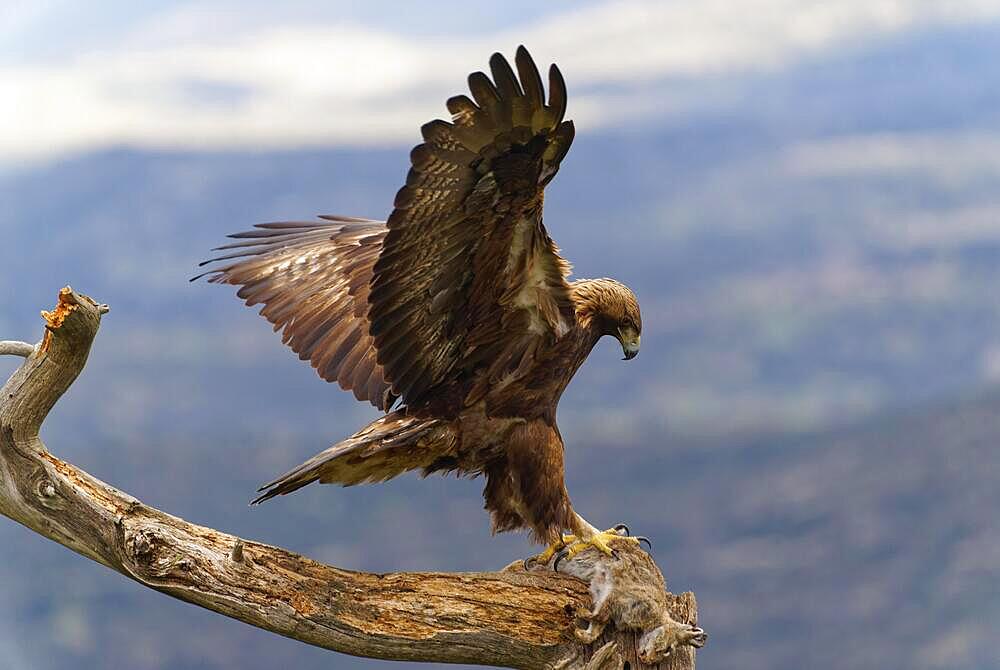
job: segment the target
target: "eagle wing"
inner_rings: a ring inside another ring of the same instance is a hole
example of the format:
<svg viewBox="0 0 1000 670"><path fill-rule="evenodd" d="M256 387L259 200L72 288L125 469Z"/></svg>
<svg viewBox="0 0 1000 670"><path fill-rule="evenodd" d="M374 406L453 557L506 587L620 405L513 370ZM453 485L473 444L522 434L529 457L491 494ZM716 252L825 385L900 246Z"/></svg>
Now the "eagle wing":
<svg viewBox="0 0 1000 670"><path fill-rule="evenodd" d="M542 189L555 174L574 137L573 122L563 121L567 91L558 67L550 67L548 102L537 67L522 46L515 57L518 77L499 53L490 58L493 81L480 71L468 77L473 99L459 95L447 101L454 122L432 121L421 128L425 141L413 149L406 185L398 191L388 223L328 215L319 222L282 222L257 225L256 230L232 235L239 241L219 248L227 253L204 263L220 263L204 274L212 282L239 285L238 295L249 305L263 304L261 312L302 360L309 360L320 376L387 411L400 395L409 405L426 398L429 391L469 371L481 369L465 402L473 402L495 383L524 373L542 348L569 329L576 318L566 278L570 269L542 225Z"/></svg>
<svg viewBox="0 0 1000 670"><path fill-rule="evenodd" d="M260 313L282 333L282 340L304 360L308 360L322 378L353 392L358 400L367 400L380 409L388 410L395 400L382 366L376 362L374 342L369 333L368 298L373 269L387 231L383 222L326 215L323 222L286 222L259 224L255 230L231 235L239 241L216 249L227 253L203 263L224 263L203 274L211 282L241 285L237 294L249 306L263 304Z"/></svg>
<svg viewBox="0 0 1000 670"><path fill-rule="evenodd" d="M565 121L566 87L557 66L550 66L548 102L537 67L522 46L515 57L518 77L500 53L490 59L493 80L480 71L468 77L473 100L462 94L447 101L454 122L435 120L421 127L424 142L413 149L406 184L398 191L372 281L369 314L377 359L391 382L391 391L410 405L429 398L433 389L476 369L476 381L464 402L473 403L494 384L526 372L541 349L570 328L575 318L567 277L570 269L542 225L543 188L554 176L574 137L573 122Z"/></svg>

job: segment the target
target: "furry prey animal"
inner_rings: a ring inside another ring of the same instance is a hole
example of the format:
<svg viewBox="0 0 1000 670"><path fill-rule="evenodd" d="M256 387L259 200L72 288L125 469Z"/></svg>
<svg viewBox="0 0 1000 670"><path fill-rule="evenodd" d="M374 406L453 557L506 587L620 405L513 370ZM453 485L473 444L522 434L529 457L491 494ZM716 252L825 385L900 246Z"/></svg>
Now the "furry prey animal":
<svg viewBox="0 0 1000 670"><path fill-rule="evenodd" d="M591 644L600 637L609 623L613 623L617 629L643 631L637 643L639 659L646 664L658 664L683 646L702 648L708 637L704 630L694 625L677 621L670 614L666 594L666 585L662 575L650 556L642 551L625 537L610 540L618 555L614 560L593 549L578 552L575 558L563 562L560 569L558 558L553 559L554 569L579 578L588 583L592 599L592 610L580 613L588 626L576 630L575 635L583 644Z"/></svg>
<svg viewBox="0 0 1000 670"><path fill-rule="evenodd" d="M593 545L608 553L611 533L598 531L574 511L564 483L564 446L556 422L556 406L565 388L601 336L618 338L626 360L638 354L642 324L637 300L631 289L612 279L568 280L570 269L542 223L543 190L556 173L574 138L573 122L565 120L566 86L557 66L549 68L547 101L540 73L524 47L517 50L514 69L500 53L490 59L492 79L480 71L468 76L472 99L462 94L446 101L453 121L433 120L421 128L424 141L411 151L411 168L386 222L329 215L318 221L259 224L253 231L236 234L206 274L211 282L239 285L238 296L261 310L290 347L322 376L388 413L349 438L319 454L262 488L256 503L317 481L347 485L388 480L406 471L449 472L486 477L484 496L494 532L528 529L539 542L558 544L563 530L573 532L578 550Z"/></svg>

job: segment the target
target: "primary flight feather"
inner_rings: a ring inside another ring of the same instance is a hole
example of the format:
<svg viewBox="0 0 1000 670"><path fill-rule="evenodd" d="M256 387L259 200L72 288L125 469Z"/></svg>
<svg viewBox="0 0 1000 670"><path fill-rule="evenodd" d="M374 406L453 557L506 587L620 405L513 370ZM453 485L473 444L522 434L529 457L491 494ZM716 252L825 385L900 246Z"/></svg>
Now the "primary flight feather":
<svg viewBox="0 0 1000 670"><path fill-rule="evenodd" d="M526 528L541 542L558 543L563 529L607 552L606 537L573 511L563 480L563 445L556 423L556 406L565 387L601 336L610 335L620 340L626 360L639 350L641 319L635 295L624 284L608 279L567 281L570 270L542 223L543 193L573 141L574 125L564 118L567 99L564 80L555 64L549 70L547 99L540 74L525 48L518 48L514 68L498 53L489 60L492 78L479 71L468 77L472 98L461 94L446 101L453 121L434 120L421 127L423 142L411 150L411 167L386 222L329 215L319 221L260 224L253 231L236 234L206 274L211 282L239 285L238 296L261 311L301 359L308 360L320 375L388 413L351 437L321 453L261 489L259 502L315 482L350 484L384 481L409 470L486 476L484 495L495 532Z"/></svg>

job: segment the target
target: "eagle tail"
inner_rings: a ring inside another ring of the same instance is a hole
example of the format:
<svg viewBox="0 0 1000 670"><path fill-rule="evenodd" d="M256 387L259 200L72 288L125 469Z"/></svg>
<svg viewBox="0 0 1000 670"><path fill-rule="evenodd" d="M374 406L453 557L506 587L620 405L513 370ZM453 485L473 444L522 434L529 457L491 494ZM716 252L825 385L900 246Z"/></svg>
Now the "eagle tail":
<svg viewBox="0 0 1000 670"><path fill-rule="evenodd" d="M386 481L407 471L419 469L429 472L448 468L447 463L453 463L458 441L451 423L437 419L424 419L408 415L404 408L379 418L351 437L319 453L277 479L257 489L262 494L250 503L257 504L276 496L290 493L313 482L336 483L347 486L363 483Z"/></svg>

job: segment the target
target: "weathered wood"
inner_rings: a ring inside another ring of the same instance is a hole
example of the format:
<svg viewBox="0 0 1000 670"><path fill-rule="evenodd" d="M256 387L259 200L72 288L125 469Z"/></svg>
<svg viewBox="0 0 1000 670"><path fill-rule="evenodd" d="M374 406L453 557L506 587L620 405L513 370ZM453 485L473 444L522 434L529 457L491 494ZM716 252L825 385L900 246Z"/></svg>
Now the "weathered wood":
<svg viewBox="0 0 1000 670"><path fill-rule="evenodd" d="M33 352L33 346L25 342L13 341L0 341L0 355L13 355L23 357L27 357Z"/></svg>
<svg viewBox="0 0 1000 670"><path fill-rule="evenodd" d="M635 634L609 632L589 650L573 640L577 612L588 610L590 598L586 584L564 574L515 572L370 574L329 567L279 548L247 540L187 522L146 505L49 453L37 435L46 415L83 369L106 307L67 287L61 291L56 309L44 313L47 331L39 345L8 346L4 352L27 357L0 392L0 512L34 531L151 588L261 628L314 645L354 655L386 659L464 663L520 668L620 668L622 659L611 642L617 642L632 668L644 668L635 658ZM694 622L696 615L693 595L684 594L671 600L679 620ZM686 650L660 666L674 670L693 668L693 654Z"/></svg>

